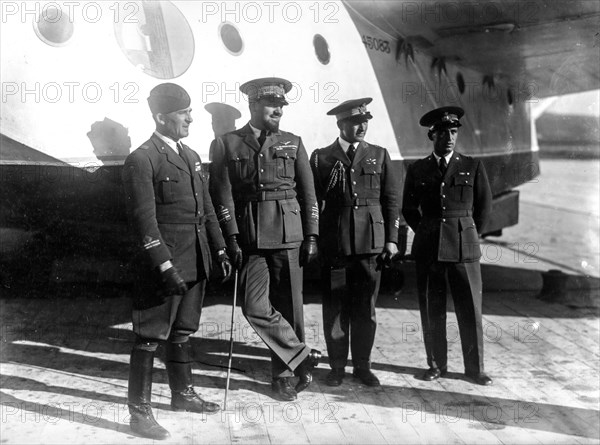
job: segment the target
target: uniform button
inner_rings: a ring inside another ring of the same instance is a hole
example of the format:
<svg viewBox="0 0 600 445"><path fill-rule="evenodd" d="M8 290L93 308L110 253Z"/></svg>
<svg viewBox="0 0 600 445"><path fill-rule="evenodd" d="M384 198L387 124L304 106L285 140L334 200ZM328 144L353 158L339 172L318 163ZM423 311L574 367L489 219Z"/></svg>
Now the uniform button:
<svg viewBox="0 0 600 445"><path fill-rule="evenodd" d="M470 172L467 172L467 175L470 175Z"/></svg>
<svg viewBox="0 0 600 445"><path fill-rule="evenodd" d="M442 195L442 198L445 198L446 196L447 195Z"/></svg>
<svg viewBox="0 0 600 445"><path fill-rule="evenodd" d="M445 182L442 182L441 185L444 186L445 186Z"/></svg>
<svg viewBox="0 0 600 445"><path fill-rule="evenodd" d="M198 196L198 193L195 193L195 196Z"/></svg>
<svg viewBox="0 0 600 445"><path fill-rule="evenodd" d="M166 177L166 181L169 181L170 180L169 177Z"/></svg>
<svg viewBox="0 0 600 445"><path fill-rule="evenodd" d="M264 184L260 184L259 187L262 188L264 187Z"/></svg>
<svg viewBox="0 0 600 445"><path fill-rule="evenodd" d="M264 169L260 169L260 172L263 173L264 171Z"/></svg>
<svg viewBox="0 0 600 445"><path fill-rule="evenodd" d="M442 222L446 222L446 219L444 218L443 217Z"/></svg>
<svg viewBox="0 0 600 445"><path fill-rule="evenodd" d="M263 157L263 156L262 152L260 155L259 153L259 157Z"/></svg>
<svg viewBox="0 0 600 445"><path fill-rule="evenodd" d="M350 168L352 169L349 171L354 172L355 171L354 168Z"/></svg>
<svg viewBox="0 0 600 445"><path fill-rule="evenodd" d="M356 185L356 181L353 181L352 184L355 185Z"/></svg>
<svg viewBox="0 0 600 445"><path fill-rule="evenodd" d="M354 206L354 209L357 210L358 210L358 206Z"/></svg>
<svg viewBox="0 0 600 445"><path fill-rule="evenodd" d="M353 196L356 197L359 195L357 193L353 193Z"/></svg>
<svg viewBox="0 0 600 445"><path fill-rule="evenodd" d="M441 208L444 210L447 208L444 206Z"/></svg>

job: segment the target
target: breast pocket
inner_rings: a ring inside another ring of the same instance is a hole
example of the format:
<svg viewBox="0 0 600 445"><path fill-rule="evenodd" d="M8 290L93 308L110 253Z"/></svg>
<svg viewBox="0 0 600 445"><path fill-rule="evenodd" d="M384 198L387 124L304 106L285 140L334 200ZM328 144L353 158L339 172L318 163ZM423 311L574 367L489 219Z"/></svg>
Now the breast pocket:
<svg viewBox="0 0 600 445"><path fill-rule="evenodd" d="M455 200L463 202L472 202L473 198L473 176L469 175L454 176L454 186Z"/></svg>
<svg viewBox="0 0 600 445"><path fill-rule="evenodd" d="M368 165L362 167L362 174L364 187L370 189L379 189L380 185L381 167L377 165Z"/></svg>
<svg viewBox="0 0 600 445"><path fill-rule="evenodd" d="M274 157L276 161L277 171L277 176L281 178L286 178L290 179L294 178L295 174L296 149L282 149L274 151Z"/></svg>
<svg viewBox="0 0 600 445"><path fill-rule="evenodd" d="M240 153L235 153L232 157L229 162L229 167L230 175L235 178L245 178L248 174L250 166L250 158L249 153L245 152Z"/></svg>
<svg viewBox="0 0 600 445"><path fill-rule="evenodd" d="M175 202L176 198L176 191L179 180L178 172L174 170L170 171L166 170L161 172L156 176L155 191L155 198L156 202L165 204Z"/></svg>

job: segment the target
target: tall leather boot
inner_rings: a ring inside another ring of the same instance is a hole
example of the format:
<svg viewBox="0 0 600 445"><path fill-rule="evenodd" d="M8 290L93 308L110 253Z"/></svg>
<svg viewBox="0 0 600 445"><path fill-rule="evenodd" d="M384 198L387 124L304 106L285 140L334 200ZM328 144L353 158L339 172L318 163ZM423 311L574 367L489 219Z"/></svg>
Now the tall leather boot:
<svg viewBox="0 0 600 445"><path fill-rule="evenodd" d="M191 348L189 341L182 343L173 343L167 340L166 351L166 367L172 396L171 401L171 406L174 411L189 411L199 413L214 413L220 410L220 406L216 403L205 401L194 391L192 377L192 371Z"/></svg>
<svg viewBox="0 0 600 445"><path fill-rule="evenodd" d="M128 385L128 405L130 416L130 427L133 432L141 436L155 440L163 440L170 437L170 433L157 423L153 415L151 405L152 371L153 367L154 351L150 351L134 348L131 353L129 378Z"/></svg>

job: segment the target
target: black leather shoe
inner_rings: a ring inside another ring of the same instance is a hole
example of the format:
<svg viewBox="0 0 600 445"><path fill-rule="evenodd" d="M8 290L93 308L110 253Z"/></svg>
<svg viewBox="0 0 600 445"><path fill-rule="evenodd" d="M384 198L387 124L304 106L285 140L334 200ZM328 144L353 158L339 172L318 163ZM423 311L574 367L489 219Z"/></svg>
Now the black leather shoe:
<svg viewBox="0 0 600 445"><path fill-rule="evenodd" d="M168 431L158 424L153 415L150 404L143 403L139 405L128 404L130 416L130 428L137 435L154 440L164 440L170 437L170 433Z"/></svg>
<svg viewBox="0 0 600 445"><path fill-rule="evenodd" d="M274 398L283 401L293 401L297 399L297 392L292 386L288 377L281 377L273 379L272 384L272 389L274 393Z"/></svg>
<svg viewBox="0 0 600 445"><path fill-rule="evenodd" d="M295 388L296 392L300 392L304 390L309 386L313 379L312 370L317 366L319 361L321 357L321 351L314 349L312 349L309 354L296 369L295 374L300 378Z"/></svg>
<svg viewBox="0 0 600 445"><path fill-rule="evenodd" d="M187 411L199 413L215 413L220 410L220 406L216 403L204 401L195 391L191 386L180 392L172 391L171 406L174 411Z"/></svg>
<svg viewBox="0 0 600 445"><path fill-rule="evenodd" d="M422 379L426 381L432 381L444 376L447 374L447 368L430 368L422 375Z"/></svg>
<svg viewBox="0 0 600 445"><path fill-rule="evenodd" d="M345 369L343 368L332 368L326 378L326 385L336 387L341 385L343 380L345 376Z"/></svg>
<svg viewBox="0 0 600 445"><path fill-rule="evenodd" d="M479 385L486 386L492 385L492 379L484 373L480 372L481 373L467 373L466 376L477 384Z"/></svg>
<svg viewBox="0 0 600 445"><path fill-rule="evenodd" d="M380 382L378 378L374 375L370 369L366 369L360 368L356 369L356 367L353 371L353 376L361 380L363 384L368 385L366 386L376 387L380 386Z"/></svg>

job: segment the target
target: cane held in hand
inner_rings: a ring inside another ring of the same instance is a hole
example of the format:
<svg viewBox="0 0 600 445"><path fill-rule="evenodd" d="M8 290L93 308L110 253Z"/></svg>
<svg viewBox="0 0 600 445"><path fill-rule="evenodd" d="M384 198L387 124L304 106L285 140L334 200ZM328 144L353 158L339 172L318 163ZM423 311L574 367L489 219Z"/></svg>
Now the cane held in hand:
<svg viewBox="0 0 600 445"><path fill-rule="evenodd" d="M230 341L229 348L229 352L226 383L226 388L224 402L224 410L227 410L227 400L230 378L232 361L233 347L234 316L235 309L236 305L237 296L238 280L238 271L239 270L235 269L234 282L234 291L232 308L231 319Z"/></svg>

